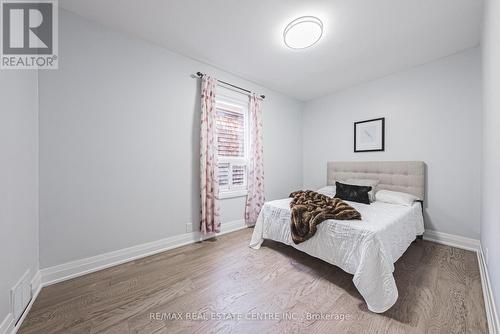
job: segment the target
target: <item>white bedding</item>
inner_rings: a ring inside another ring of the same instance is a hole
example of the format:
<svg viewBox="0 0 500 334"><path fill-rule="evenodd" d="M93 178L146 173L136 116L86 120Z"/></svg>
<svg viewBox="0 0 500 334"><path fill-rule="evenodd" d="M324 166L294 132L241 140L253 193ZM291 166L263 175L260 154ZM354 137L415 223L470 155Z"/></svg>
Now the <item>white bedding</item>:
<svg viewBox="0 0 500 334"><path fill-rule="evenodd" d="M423 234L424 227L421 204L416 202L411 207L380 202L375 202L370 205L352 202L346 202L360 212L362 216L362 221L350 221L328 220L320 224L315 235L310 239L298 245L294 244L291 238L290 225L290 211L289 204L292 198L288 198L265 203L257 220L250 244L252 248L259 249L264 239L270 239L290 245L304 252L341 268L345 271L354 275L353 281L358 290L365 300L369 309L373 312L382 313L389 309L397 301L398 293L393 275L394 264L406 250L417 235Z"/></svg>

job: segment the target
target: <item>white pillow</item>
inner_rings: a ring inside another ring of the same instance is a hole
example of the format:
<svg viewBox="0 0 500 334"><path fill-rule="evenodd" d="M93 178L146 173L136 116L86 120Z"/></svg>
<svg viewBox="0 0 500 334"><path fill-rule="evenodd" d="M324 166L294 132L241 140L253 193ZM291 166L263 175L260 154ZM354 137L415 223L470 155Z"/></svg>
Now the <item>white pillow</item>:
<svg viewBox="0 0 500 334"><path fill-rule="evenodd" d="M381 190L377 192L376 193L376 200L381 202L385 202L387 203L403 205L407 206L411 206L415 201L419 200L419 198L411 194L400 192L385 190Z"/></svg>
<svg viewBox="0 0 500 334"><path fill-rule="evenodd" d="M341 183L362 186L371 186L372 190L368 192L370 202L374 202L375 200L376 187L379 183L379 180L367 179L349 179L344 182Z"/></svg>
<svg viewBox="0 0 500 334"><path fill-rule="evenodd" d="M318 193L331 197L334 197L336 193L336 186L327 186L317 190Z"/></svg>

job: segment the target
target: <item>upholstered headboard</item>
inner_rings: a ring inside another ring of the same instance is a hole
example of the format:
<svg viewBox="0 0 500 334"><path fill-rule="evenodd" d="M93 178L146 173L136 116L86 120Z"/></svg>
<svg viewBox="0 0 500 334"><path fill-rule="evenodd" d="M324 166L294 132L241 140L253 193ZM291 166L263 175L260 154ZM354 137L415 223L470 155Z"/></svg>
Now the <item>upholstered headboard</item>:
<svg viewBox="0 0 500 334"><path fill-rule="evenodd" d="M335 185L336 181L342 182L348 179L374 179L380 182L376 189L381 189L405 192L417 196L424 201L425 193L425 164L421 161L396 161L348 162L341 162L333 161L327 163L327 185Z"/></svg>

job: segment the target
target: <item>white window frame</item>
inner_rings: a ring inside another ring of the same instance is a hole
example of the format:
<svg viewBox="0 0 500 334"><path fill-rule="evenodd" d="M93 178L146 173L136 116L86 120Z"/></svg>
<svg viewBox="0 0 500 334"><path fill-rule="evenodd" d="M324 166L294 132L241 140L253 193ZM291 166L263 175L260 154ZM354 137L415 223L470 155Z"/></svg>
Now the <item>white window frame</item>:
<svg viewBox="0 0 500 334"><path fill-rule="evenodd" d="M219 192L217 198L222 199L247 196L248 192L247 181L248 173L249 151L249 138L250 140L249 131L248 104L248 98L245 100L227 96L225 95L218 95L216 98L216 110L220 108L236 113L242 114L244 118L244 157L217 157L217 166L222 163L229 163L229 184L226 189L219 186ZM247 176L244 180L244 185L232 185L233 180L232 169L234 165L239 166L245 166L246 170L245 175Z"/></svg>

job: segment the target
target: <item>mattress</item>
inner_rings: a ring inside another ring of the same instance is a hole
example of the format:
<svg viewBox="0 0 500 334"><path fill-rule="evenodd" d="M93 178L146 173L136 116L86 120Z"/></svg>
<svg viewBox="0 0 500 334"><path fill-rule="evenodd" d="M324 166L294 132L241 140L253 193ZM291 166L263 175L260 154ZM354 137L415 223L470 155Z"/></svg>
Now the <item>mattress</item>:
<svg viewBox="0 0 500 334"><path fill-rule="evenodd" d="M298 245L293 243L290 230L290 198L265 203L260 213L254 229L250 245L253 249L259 249L264 239L271 239L294 247L299 250L337 266L349 273L354 275L353 282L364 299L369 309L373 312L380 313L384 312L394 305L398 297L397 287L393 275L395 262L399 259L414 240L417 235L422 235L424 231L424 225L421 204L417 202L410 206L405 206L379 202L374 202L369 205L347 201L347 203L360 212L362 216L362 221L350 221L328 220L320 224L315 235L310 239Z"/></svg>

